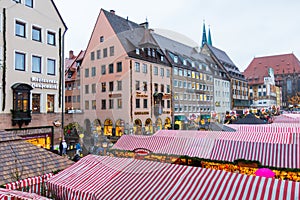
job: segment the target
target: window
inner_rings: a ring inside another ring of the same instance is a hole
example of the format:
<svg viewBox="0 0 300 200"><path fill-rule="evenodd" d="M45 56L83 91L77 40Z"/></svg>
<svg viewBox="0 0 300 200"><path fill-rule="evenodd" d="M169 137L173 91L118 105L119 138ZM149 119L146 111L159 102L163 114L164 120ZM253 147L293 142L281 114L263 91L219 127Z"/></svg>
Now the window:
<svg viewBox="0 0 300 200"><path fill-rule="evenodd" d="M25 31L26 29L26 24L24 22L16 21L15 30L15 34L16 36L25 37L26 33Z"/></svg>
<svg viewBox="0 0 300 200"><path fill-rule="evenodd" d="M143 64L143 73L147 73L147 64Z"/></svg>
<svg viewBox="0 0 300 200"><path fill-rule="evenodd" d="M77 97L77 101L79 104L80 100L80 95L78 95Z"/></svg>
<svg viewBox="0 0 300 200"><path fill-rule="evenodd" d="M33 0L25 0L25 5L29 7L33 8Z"/></svg>
<svg viewBox="0 0 300 200"><path fill-rule="evenodd" d="M139 55L140 53L139 49L137 47L136 49L136 54Z"/></svg>
<svg viewBox="0 0 300 200"><path fill-rule="evenodd" d="M92 92L93 94L96 93L96 84L92 84Z"/></svg>
<svg viewBox="0 0 300 200"><path fill-rule="evenodd" d="M101 43L104 42L104 36L100 36L100 41Z"/></svg>
<svg viewBox="0 0 300 200"><path fill-rule="evenodd" d="M47 95L47 112L49 113L53 113L54 111L54 95Z"/></svg>
<svg viewBox="0 0 300 200"><path fill-rule="evenodd" d="M103 58L106 58L107 56L107 48L104 48L103 51Z"/></svg>
<svg viewBox="0 0 300 200"><path fill-rule="evenodd" d="M170 69L167 69L166 72L166 77L168 77L169 79L170 75Z"/></svg>
<svg viewBox="0 0 300 200"><path fill-rule="evenodd" d="M89 101L85 101L85 109L88 110L89 110Z"/></svg>
<svg viewBox="0 0 300 200"><path fill-rule="evenodd" d="M106 91L106 82L102 82L104 83L101 83L101 91L104 92Z"/></svg>
<svg viewBox="0 0 300 200"><path fill-rule="evenodd" d="M114 99L109 99L109 109L113 109L114 107Z"/></svg>
<svg viewBox="0 0 300 200"><path fill-rule="evenodd" d="M176 56L174 56L174 62L177 63L178 63L178 57Z"/></svg>
<svg viewBox="0 0 300 200"><path fill-rule="evenodd" d="M143 108L148 108L148 103L147 99L144 99L143 102Z"/></svg>
<svg viewBox="0 0 300 200"><path fill-rule="evenodd" d="M136 62L135 63L135 70L136 72L140 72L140 63Z"/></svg>
<svg viewBox="0 0 300 200"><path fill-rule="evenodd" d="M117 65L117 72L122 72L122 62L118 62Z"/></svg>
<svg viewBox="0 0 300 200"><path fill-rule="evenodd" d="M25 71L25 54L23 53L15 52L15 68L16 70Z"/></svg>
<svg viewBox="0 0 300 200"><path fill-rule="evenodd" d="M89 85L85 85L85 94L89 94Z"/></svg>
<svg viewBox="0 0 300 200"><path fill-rule="evenodd" d="M158 67L154 66L153 71L154 75L158 75Z"/></svg>
<svg viewBox="0 0 300 200"><path fill-rule="evenodd" d="M170 85L167 85L166 93L170 93Z"/></svg>
<svg viewBox="0 0 300 200"><path fill-rule="evenodd" d="M113 64L109 64L109 71L110 75L112 73L114 73L114 68Z"/></svg>
<svg viewBox="0 0 300 200"><path fill-rule="evenodd" d="M96 67L92 67L91 71L92 69L91 74L92 77L96 76Z"/></svg>
<svg viewBox="0 0 300 200"><path fill-rule="evenodd" d="M162 100L161 101L161 105L163 109L165 107L165 103L164 102L166 101Z"/></svg>
<svg viewBox="0 0 300 200"><path fill-rule="evenodd" d="M103 65L101 67L101 73L102 75L106 74L106 67L107 66Z"/></svg>
<svg viewBox="0 0 300 200"><path fill-rule="evenodd" d="M32 56L32 72L37 73L41 73L41 57L37 56Z"/></svg>
<svg viewBox="0 0 300 200"><path fill-rule="evenodd" d="M13 115L17 113L18 113L22 115L18 117L25 118L31 118L30 113L30 104L29 106L30 98L30 90L33 88L29 85L25 84L15 84L12 86L13 92ZM13 118L16 118L18 116L13 116Z"/></svg>
<svg viewBox="0 0 300 200"><path fill-rule="evenodd" d="M160 70L160 74L163 78L164 74L164 68L161 68Z"/></svg>
<svg viewBox="0 0 300 200"><path fill-rule="evenodd" d="M51 45L55 45L55 33L48 31L47 34L47 44Z"/></svg>
<svg viewBox="0 0 300 200"><path fill-rule="evenodd" d="M112 46L108 49L110 49L110 56L114 56L114 46Z"/></svg>
<svg viewBox="0 0 300 200"><path fill-rule="evenodd" d="M56 69L55 71L56 65L55 60L51 59L47 59L47 75L55 75L56 71Z"/></svg>
<svg viewBox="0 0 300 200"><path fill-rule="evenodd" d="M135 88L137 91L140 90L140 81L136 81L136 88Z"/></svg>
<svg viewBox="0 0 300 200"><path fill-rule="evenodd" d="M140 99L136 99L136 108L140 108Z"/></svg>
<svg viewBox="0 0 300 200"><path fill-rule="evenodd" d="M96 54L97 58L97 59L101 59L101 50L97 50Z"/></svg>
<svg viewBox="0 0 300 200"><path fill-rule="evenodd" d="M143 82L143 91L147 91L147 82Z"/></svg>
<svg viewBox="0 0 300 200"><path fill-rule="evenodd" d="M157 92L158 92L158 84L156 82L154 85L154 91Z"/></svg>
<svg viewBox="0 0 300 200"><path fill-rule="evenodd" d="M167 108L170 108L171 106L171 101L169 100L167 100Z"/></svg>
<svg viewBox="0 0 300 200"><path fill-rule="evenodd" d="M75 103L76 103L76 96L72 96L72 102Z"/></svg>
<svg viewBox="0 0 300 200"><path fill-rule="evenodd" d="M91 52L90 54L90 58L92 61L95 60L95 52Z"/></svg>
<svg viewBox="0 0 300 200"><path fill-rule="evenodd" d="M92 110L96 110L96 100L92 100Z"/></svg>
<svg viewBox="0 0 300 200"><path fill-rule="evenodd" d="M87 67L85 70L85 77L89 77L89 69Z"/></svg>
<svg viewBox="0 0 300 200"><path fill-rule="evenodd" d="M41 40L41 28L35 27L33 25L32 30L32 40L41 42L42 38Z"/></svg>
<svg viewBox="0 0 300 200"><path fill-rule="evenodd" d="M109 90L110 92L113 91L114 87L114 84L113 83L115 82L111 81L113 82L109 82Z"/></svg>
<svg viewBox="0 0 300 200"><path fill-rule="evenodd" d="M174 75L178 75L178 68L176 67L174 67L173 71Z"/></svg>
<svg viewBox="0 0 300 200"><path fill-rule="evenodd" d="M122 81L117 81L117 90L120 91L122 90Z"/></svg>
<svg viewBox="0 0 300 200"><path fill-rule="evenodd" d="M40 113L40 94L32 94L32 113Z"/></svg>
<svg viewBox="0 0 300 200"><path fill-rule="evenodd" d="M106 109L106 100L104 99L102 99L101 104L101 109L104 110Z"/></svg>
<svg viewBox="0 0 300 200"><path fill-rule="evenodd" d="M117 103L118 109L121 109L122 107L122 99L117 99Z"/></svg>
<svg viewBox="0 0 300 200"><path fill-rule="evenodd" d="M161 93L164 93L164 86L165 85L161 84Z"/></svg>

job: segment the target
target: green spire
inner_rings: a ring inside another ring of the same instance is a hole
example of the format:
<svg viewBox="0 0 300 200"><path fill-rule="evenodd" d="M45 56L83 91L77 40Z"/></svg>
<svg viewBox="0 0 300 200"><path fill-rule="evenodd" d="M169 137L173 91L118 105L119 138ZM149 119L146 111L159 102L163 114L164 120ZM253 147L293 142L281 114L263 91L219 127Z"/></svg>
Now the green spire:
<svg viewBox="0 0 300 200"><path fill-rule="evenodd" d="M202 45L200 46L202 46L206 43L207 43L206 31L205 26L205 20L203 23L203 28L202 41Z"/></svg>
<svg viewBox="0 0 300 200"><path fill-rule="evenodd" d="M207 44L211 46L212 46L212 42L210 30L210 28L209 26L208 39Z"/></svg>

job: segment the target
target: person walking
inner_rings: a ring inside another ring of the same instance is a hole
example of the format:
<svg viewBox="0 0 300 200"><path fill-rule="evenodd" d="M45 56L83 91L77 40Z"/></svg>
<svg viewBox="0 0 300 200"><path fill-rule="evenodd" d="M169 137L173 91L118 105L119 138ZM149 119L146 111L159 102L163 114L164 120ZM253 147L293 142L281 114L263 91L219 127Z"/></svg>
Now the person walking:
<svg viewBox="0 0 300 200"><path fill-rule="evenodd" d="M67 144L65 140L63 140L62 143L63 150L62 151L62 155L66 155L67 153Z"/></svg>

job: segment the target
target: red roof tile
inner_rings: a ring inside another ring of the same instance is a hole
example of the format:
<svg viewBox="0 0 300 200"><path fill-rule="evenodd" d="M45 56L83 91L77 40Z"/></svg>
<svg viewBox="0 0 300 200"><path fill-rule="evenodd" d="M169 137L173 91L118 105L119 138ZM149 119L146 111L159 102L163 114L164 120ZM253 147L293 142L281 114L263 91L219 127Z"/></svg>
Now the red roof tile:
<svg viewBox="0 0 300 200"><path fill-rule="evenodd" d="M249 82L248 81L249 85L254 84L260 84L264 82L264 77L268 76L268 68L272 67L274 71L274 75L281 74L283 74L300 73L300 62L293 53L289 54L286 54L269 56L254 58L246 69L243 73L246 78ZM255 80L256 77L256 82Z"/></svg>

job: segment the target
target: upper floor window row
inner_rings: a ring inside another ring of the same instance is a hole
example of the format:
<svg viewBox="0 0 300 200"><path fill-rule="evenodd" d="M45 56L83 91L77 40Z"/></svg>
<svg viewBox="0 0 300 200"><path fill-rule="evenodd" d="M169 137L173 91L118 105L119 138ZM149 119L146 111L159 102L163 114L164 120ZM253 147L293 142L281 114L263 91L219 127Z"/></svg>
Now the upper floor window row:
<svg viewBox="0 0 300 200"><path fill-rule="evenodd" d="M16 50L14 58L14 64L15 70L22 71L27 71L28 66L31 66L31 72L34 73L43 73L43 71L46 71L47 75L56 75L56 70L57 72L56 65L56 61L55 59L47 58L45 64L43 62L43 57L36 55L32 55L32 57L30 59L30 63L27 63L27 54L23 52L17 52Z"/></svg>
<svg viewBox="0 0 300 200"><path fill-rule="evenodd" d="M27 24L24 22L17 20L15 22L15 35L21 37L26 38L27 34L26 29L27 31ZM43 41L42 37L43 33L42 28L37 26L32 26L31 36L32 40L36 41L41 42ZM56 44L56 33L52 31L47 31L47 44L55 46Z"/></svg>
<svg viewBox="0 0 300 200"><path fill-rule="evenodd" d="M96 59L99 59L108 57L108 49L106 48L105 47L102 51L102 55L103 54L101 57L101 50L96 50L96 52L92 51L91 53L90 51L90 60L92 60L92 61ZM115 54L115 50L114 46L110 46L109 48L109 56L114 56Z"/></svg>
<svg viewBox="0 0 300 200"><path fill-rule="evenodd" d="M31 8L33 8L33 0L12 0L15 1L17 3L23 3L27 6Z"/></svg>

